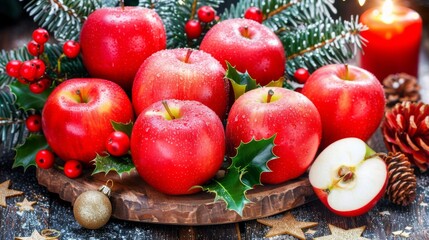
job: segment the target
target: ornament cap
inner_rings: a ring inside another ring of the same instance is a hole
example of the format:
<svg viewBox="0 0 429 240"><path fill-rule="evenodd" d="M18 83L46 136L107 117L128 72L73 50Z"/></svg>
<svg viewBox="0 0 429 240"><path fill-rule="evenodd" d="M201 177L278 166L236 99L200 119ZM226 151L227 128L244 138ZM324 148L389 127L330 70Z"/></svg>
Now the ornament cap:
<svg viewBox="0 0 429 240"><path fill-rule="evenodd" d="M110 198L111 193L111 189L113 186L113 181L109 179L109 180L106 181L105 185L103 185L97 190L99 191L105 195Z"/></svg>

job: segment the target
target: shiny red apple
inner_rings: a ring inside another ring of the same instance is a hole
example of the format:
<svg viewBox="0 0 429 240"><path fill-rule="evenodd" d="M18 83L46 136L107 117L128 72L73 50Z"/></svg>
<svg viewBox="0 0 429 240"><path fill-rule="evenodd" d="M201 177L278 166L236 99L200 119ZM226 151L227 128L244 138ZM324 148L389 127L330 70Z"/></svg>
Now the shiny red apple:
<svg viewBox="0 0 429 240"><path fill-rule="evenodd" d="M239 71L243 72L247 71L260 85L267 85L269 82L277 80L284 76L286 59L285 56L285 51L281 42L277 36L267 27L255 21L247 19L228 19L217 24L207 32L200 45L200 49L210 54L215 58L226 68L226 60Z"/></svg>
<svg viewBox="0 0 429 240"><path fill-rule="evenodd" d="M106 151L105 142L110 133L114 131L111 122L127 123L133 120L134 115L131 102L123 89L115 83L107 80L90 78L78 78L68 80L57 86L47 99L42 112L42 126L44 134L49 145L56 154L62 159L66 161L72 159L87 163L95 158L97 153L102 155Z"/></svg>
<svg viewBox="0 0 429 240"><path fill-rule="evenodd" d="M266 183L275 184L299 177L305 172L312 162L318 149L322 134L322 127L319 113L313 103L302 94L284 88L268 87L263 87L252 90L240 96L232 106L228 118L226 128L226 134L227 144L231 153L233 148L237 148L241 142L249 142L253 138L257 140L270 138L275 134L273 153L279 158L268 162L268 167L273 171L263 173L261 177L262 183Z"/></svg>
<svg viewBox="0 0 429 240"><path fill-rule="evenodd" d="M136 120L131 137L131 153L133 161L140 176L150 185L159 191L167 194L180 195L193 193L200 190L200 188L190 189L194 186L203 184L215 176L223 161L225 152L225 138L223 125L216 113L206 106L196 101L167 100L156 102L145 109Z"/></svg>
<svg viewBox="0 0 429 240"><path fill-rule="evenodd" d="M317 108L321 116L323 128L323 134L321 147L322 149L337 140L348 137L356 137L365 141L369 139L379 126L384 115L385 103L385 99L383 87L374 75L367 71L356 66L341 64L334 64L324 66L313 72L306 82L301 93L308 97L314 104Z"/></svg>
<svg viewBox="0 0 429 240"><path fill-rule="evenodd" d="M81 51L84 64L88 71L92 77L107 79L116 82L127 91L131 90L133 80L136 72L145 59L155 52L166 48L166 32L162 20L154 10L138 7L100 8L91 13L83 24L80 36Z"/></svg>
<svg viewBox="0 0 429 240"><path fill-rule="evenodd" d="M363 141L357 138L345 138L337 141L325 148L315 160L310 169L309 174L309 180L316 194L323 204L334 213L343 216L356 216L361 215L371 210L381 198L384 195L388 180L387 166L383 159L379 156Z"/></svg>
<svg viewBox="0 0 429 240"><path fill-rule="evenodd" d="M199 101L213 110L219 117L224 118L227 109L229 90L229 83L224 79L225 71L219 62L209 54L202 51L181 48L183 49L172 49L160 51L152 55L143 63L136 75L132 91L132 100L135 111L137 115L150 105L155 102L166 99L191 100Z"/></svg>

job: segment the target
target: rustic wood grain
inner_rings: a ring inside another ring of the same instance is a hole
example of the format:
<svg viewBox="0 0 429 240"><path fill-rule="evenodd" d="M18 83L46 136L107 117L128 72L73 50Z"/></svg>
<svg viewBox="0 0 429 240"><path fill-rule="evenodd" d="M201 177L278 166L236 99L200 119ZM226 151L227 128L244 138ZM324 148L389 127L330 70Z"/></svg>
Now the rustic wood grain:
<svg viewBox="0 0 429 240"><path fill-rule="evenodd" d="M252 202L244 208L242 216L233 211L227 210L224 202L220 201L214 202L214 195L203 192L184 196L173 196L160 193L142 181L136 172L126 175L121 178L116 174L98 174L91 176L88 172L82 177L75 179L69 179L58 169L38 169L36 174L39 184L45 186L51 192L59 194L60 198L72 203L82 192L92 189L97 189L110 179L115 183L112 189L111 200L113 208L112 217L119 219L132 221L167 224L190 225L209 225L239 222L277 214L312 201L315 197L307 178L303 177L283 184L260 186L248 192L247 196Z"/></svg>

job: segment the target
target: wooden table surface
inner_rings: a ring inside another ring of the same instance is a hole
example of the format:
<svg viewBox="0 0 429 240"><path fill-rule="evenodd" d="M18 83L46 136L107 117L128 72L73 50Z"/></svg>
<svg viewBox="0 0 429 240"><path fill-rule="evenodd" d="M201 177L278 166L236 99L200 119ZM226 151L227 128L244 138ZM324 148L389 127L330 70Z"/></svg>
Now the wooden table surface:
<svg viewBox="0 0 429 240"><path fill-rule="evenodd" d="M81 227L74 219L71 204L60 199L57 194L50 193L44 187L39 185L35 176L35 169L31 168L24 173L22 168L12 169L13 153L0 152L0 183L10 179L12 189L23 191L24 195L7 199L7 207L0 207L0 240L8 240L18 236L30 236L33 230L56 229L61 231L61 239L211 239L263 239L270 228L259 223L255 220L237 223L207 226L187 226L165 225L130 222L112 219L102 228L98 230L88 230ZM406 238L395 237L392 232L411 227L409 239L429 239L429 207L424 203L429 203L429 176L427 172L422 174L417 171L418 179L417 197L413 204L407 207L398 207L383 199L368 213L358 217L347 218L334 215L317 200L289 211L299 221L318 222L319 224L311 229L314 233L306 233L306 238L310 239L331 234L327 224L332 224L344 229L367 226L362 236L371 239L404 239ZM6 28L0 29L0 49L11 49L17 46L21 46L27 42L35 26L31 22L25 21ZM425 92L429 95L426 90L429 80L429 41L424 41L421 55L420 80ZM32 201L38 201L33 212L19 212L15 203L22 201L25 197ZM386 152L380 132L377 132L370 141L370 145L377 151ZM288 235L281 235L272 239L297 239ZM269 218L280 218L283 213Z"/></svg>

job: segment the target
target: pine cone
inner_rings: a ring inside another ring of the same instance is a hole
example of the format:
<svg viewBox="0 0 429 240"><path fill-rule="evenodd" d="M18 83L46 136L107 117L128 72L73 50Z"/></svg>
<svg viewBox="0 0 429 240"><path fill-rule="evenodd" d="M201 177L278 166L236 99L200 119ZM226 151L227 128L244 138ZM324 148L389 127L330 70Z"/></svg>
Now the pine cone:
<svg viewBox="0 0 429 240"><path fill-rule="evenodd" d="M394 74L390 75L383 80L383 84L386 100L386 104L387 108L391 108L397 103L408 101L416 102L420 100L421 97L419 92L420 90L420 86L416 78L412 76L405 73Z"/></svg>
<svg viewBox="0 0 429 240"><path fill-rule="evenodd" d="M386 196L390 202L402 206L406 206L413 202L416 197L416 186L417 188L416 178L411 167L411 165L408 159L404 154L399 152L395 153L389 152L389 154L384 156L383 158L387 165L388 169L388 184L386 190Z"/></svg>
<svg viewBox="0 0 429 240"><path fill-rule="evenodd" d="M388 150L392 152L400 152L404 153L411 163L419 168L423 172L427 170L429 162L429 105L422 103L423 102L414 103L407 101L395 105L392 109L386 112L384 121L381 127L385 144Z"/></svg>

